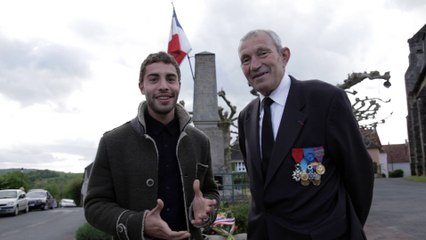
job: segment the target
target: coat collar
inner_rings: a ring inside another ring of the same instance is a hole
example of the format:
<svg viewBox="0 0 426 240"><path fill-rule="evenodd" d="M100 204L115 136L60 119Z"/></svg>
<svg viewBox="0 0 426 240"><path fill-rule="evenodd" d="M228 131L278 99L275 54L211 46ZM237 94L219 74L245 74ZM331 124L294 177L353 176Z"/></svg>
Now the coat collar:
<svg viewBox="0 0 426 240"><path fill-rule="evenodd" d="M184 108L183 106L177 103L175 108L176 112L176 116L177 116L179 123L180 132L183 132L186 126L191 123L192 119L190 115L188 113ZM147 107L148 105L146 101L142 101L144 102L141 102L138 108L138 111L137 118L139 122L142 127L141 132L142 130L142 134L146 134L146 122L144 114L145 111L147 111Z"/></svg>

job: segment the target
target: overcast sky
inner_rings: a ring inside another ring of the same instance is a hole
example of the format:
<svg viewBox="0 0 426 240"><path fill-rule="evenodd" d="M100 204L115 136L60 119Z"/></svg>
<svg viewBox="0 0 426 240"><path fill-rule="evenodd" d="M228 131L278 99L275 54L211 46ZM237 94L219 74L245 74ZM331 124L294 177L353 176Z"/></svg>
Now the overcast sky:
<svg viewBox="0 0 426 240"><path fill-rule="evenodd" d="M145 98L140 93L137 85L140 64L149 53L167 49L172 13L171 0L143 1L74 0L70 1L42 0L16 0L3 2L0 11L0 168L23 168L46 169L70 172L83 172L85 167L93 161L99 140L104 132L120 125L136 115L138 104ZM426 22L426 3L422 0L357 0L351 1L329 0L269 0L265 1L233 0L174 0L178 18L193 48L191 55L205 51L215 53L218 90L225 90L229 99L240 111L253 96L249 94L249 89L239 66L237 48L240 37L250 30L257 28L274 29L282 38L284 45L290 48L292 54L287 71L298 79L320 79L333 84L342 83L349 73L378 70L382 73L390 70L392 87L387 89L382 86L383 81L365 81L357 87L361 90L358 97L364 97L363 92L392 101L382 107L381 116L394 112L378 130L382 144L404 143L407 138L404 74L408 66L409 47L407 42ZM192 110L193 82L187 59L181 65L183 77L180 99L185 101L187 109ZM224 102L219 99L219 104L225 106Z"/></svg>

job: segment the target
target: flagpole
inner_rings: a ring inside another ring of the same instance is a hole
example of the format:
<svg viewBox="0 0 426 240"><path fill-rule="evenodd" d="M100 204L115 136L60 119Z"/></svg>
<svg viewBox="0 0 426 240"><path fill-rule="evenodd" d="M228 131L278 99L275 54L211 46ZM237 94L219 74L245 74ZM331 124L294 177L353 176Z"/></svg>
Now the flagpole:
<svg viewBox="0 0 426 240"><path fill-rule="evenodd" d="M189 63L190 69L192 76L194 83L195 81L195 79L193 71L192 66L190 59L189 54L187 54L187 58Z"/></svg>
<svg viewBox="0 0 426 240"><path fill-rule="evenodd" d="M195 82L195 78L194 73L192 67L191 60L190 62L189 52L187 53L186 54L189 64L191 73L194 83ZM175 7L173 1L174 0L171 0L171 2L173 9L174 17L175 15ZM191 49L188 50L191 51ZM179 64L180 66L180 63Z"/></svg>

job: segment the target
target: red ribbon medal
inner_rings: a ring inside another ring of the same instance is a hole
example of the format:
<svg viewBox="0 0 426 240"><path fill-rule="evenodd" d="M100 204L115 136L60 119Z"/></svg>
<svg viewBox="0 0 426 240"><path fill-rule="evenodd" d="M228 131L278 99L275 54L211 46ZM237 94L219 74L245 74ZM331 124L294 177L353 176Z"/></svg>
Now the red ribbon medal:
<svg viewBox="0 0 426 240"><path fill-rule="evenodd" d="M296 164L299 164L303 158L304 154L304 152L303 148L293 148L292 151L292 156Z"/></svg>
<svg viewBox="0 0 426 240"><path fill-rule="evenodd" d="M302 171L300 167L300 163L302 160L304 155L304 151L303 148L293 148L292 151L292 156L296 164L295 165L295 170L293 171L292 178L297 182L299 182L301 179L302 175Z"/></svg>

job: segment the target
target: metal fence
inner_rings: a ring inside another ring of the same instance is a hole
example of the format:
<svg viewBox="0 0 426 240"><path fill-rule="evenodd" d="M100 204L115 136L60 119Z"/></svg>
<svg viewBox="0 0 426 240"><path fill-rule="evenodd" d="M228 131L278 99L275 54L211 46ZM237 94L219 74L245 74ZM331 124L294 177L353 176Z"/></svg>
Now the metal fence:
<svg viewBox="0 0 426 240"><path fill-rule="evenodd" d="M242 201L246 201L251 197L249 186L247 172L234 172L232 173L220 173L215 175L215 178L218 185L221 197L221 201L230 203Z"/></svg>

